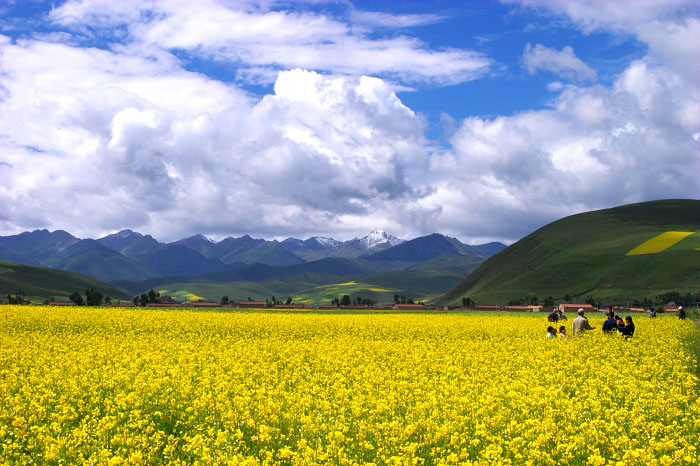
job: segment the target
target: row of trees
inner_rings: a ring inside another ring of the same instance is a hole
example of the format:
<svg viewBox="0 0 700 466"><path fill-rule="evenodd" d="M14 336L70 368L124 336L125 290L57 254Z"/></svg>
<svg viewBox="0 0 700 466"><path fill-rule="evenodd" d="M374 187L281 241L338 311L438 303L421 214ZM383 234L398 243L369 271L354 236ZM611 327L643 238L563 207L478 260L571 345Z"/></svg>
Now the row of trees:
<svg viewBox="0 0 700 466"><path fill-rule="evenodd" d="M512 306L536 306L541 305L545 307L550 307L554 306L554 298L551 296L547 296L541 303L538 297L534 294L529 294L520 298L509 300L507 305ZM570 296L568 301L565 299L566 302L570 302Z"/></svg>
<svg viewBox="0 0 700 466"><path fill-rule="evenodd" d="M69 297L70 301L71 301L77 305L100 306L103 302L110 303L112 299L108 296L102 295L104 294L94 288L90 288L85 290L85 298L81 295L79 291L74 291ZM55 297L51 297L51 301L55 301Z"/></svg>
<svg viewBox="0 0 700 466"><path fill-rule="evenodd" d="M26 300L26 295L22 290L18 290L14 295L8 293L6 296L9 305L10 304L17 304L15 305L28 304L29 302L27 298Z"/></svg>
<svg viewBox="0 0 700 466"><path fill-rule="evenodd" d="M330 301L332 305L341 306L348 306L352 305L365 306L371 306L375 305L377 301L369 298L365 298L357 296L353 302L349 294L345 294L338 298L334 298Z"/></svg>
<svg viewBox="0 0 700 466"><path fill-rule="evenodd" d="M288 305L293 304L293 301L290 295L287 297L286 301L282 302L281 300L277 300L275 296L273 294L270 299L265 299L266 307L273 307L276 305L280 305L284 304Z"/></svg>
<svg viewBox="0 0 700 466"><path fill-rule="evenodd" d="M396 304L415 304L413 300L414 299L408 298L402 294L401 295L397 294L393 294L393 299Z"/></svg>

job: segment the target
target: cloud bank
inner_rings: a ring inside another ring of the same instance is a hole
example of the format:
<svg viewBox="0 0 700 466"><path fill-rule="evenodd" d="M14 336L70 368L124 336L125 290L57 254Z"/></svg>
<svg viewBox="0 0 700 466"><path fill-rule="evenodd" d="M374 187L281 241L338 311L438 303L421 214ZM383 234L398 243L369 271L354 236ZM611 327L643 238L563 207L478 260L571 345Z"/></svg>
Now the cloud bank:
<svg viewBox="0 0 700 466"><path fill-rule="evenodd" d="M169 241L198 232L217 237L247 233L268 237L325 235L345 239L378 228L406 237L438 231L469 241L514 240L559 217L586 210L651 199L700 197L700 92L697 77L700 44L687 38L698 36L698 18L687 15L687 3L644 2L627 17L611 2L604 13L581 2L522 2L521 6L564 18L585 33L598 30L631 35L648 45L648 55L630 63L609 87L595 83L595 71L580 60L569 46L558 50L539 44L527 48L523 59L528 69L551 71L573 82L561 88L547 108L491 118L469 117L460 122L446 147L437 146L427 139L425 119L402 103L394 91L397 85L438 86L483 77L494 61L482 53L458 49L432 49L412 36L371 37L371 28L392 24L387 14L355 14L357 26L317 13L282 11L247 4L172 2L69 2L52 11L49 20L65 29L63 33L17 40L0 35L0 228L4 235L35 228L65 229L82 237L92 237L129 227ZM187 58L213 59L235 67L239 80L274 82L273 91L261 98L251 95L237 82L227 84L185 67ZM396 29L441 19L437 16L397 18ZM107 47L90 45L96 36L109 38Z"/></svg>

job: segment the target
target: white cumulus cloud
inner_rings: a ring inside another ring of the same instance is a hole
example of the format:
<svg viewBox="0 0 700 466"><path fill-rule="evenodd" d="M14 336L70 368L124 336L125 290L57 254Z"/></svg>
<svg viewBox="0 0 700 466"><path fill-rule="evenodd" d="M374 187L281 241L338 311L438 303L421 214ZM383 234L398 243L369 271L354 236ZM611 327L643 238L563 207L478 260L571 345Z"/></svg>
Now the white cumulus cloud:
<svg viewBox="0 0 700 466"><path fill-rule="evenodd" d="M523 63L528 72L533 74L540 70L548 71L571 81L582 82L590 81L595 82L597 79L597 73L576 56L572 47L568 46L563 47L561 51L538 44L533 47L528 43L523 54Z"/></svg>
<svg viewBox="0 0 700 466"><path fill-rule="evenodd" d="M0 142L3 148L2 223L4 232L39 227L62 228L84 236L123 227L139 228L163 239L175 239L196 230L222 234L248 231L275 236L283 232L330 232L345 228L360 235L370 223L395 226L382 212L389 206L417 195L407 179L425 157L423 124L413 111L404 106L384 80L367 77L333 77L299 69L279 73L273 93L256 102L236 88L174 66L169 61L157 62L113 52L33 41L2 42L2 82L8 92L0 113Z"/></svg>

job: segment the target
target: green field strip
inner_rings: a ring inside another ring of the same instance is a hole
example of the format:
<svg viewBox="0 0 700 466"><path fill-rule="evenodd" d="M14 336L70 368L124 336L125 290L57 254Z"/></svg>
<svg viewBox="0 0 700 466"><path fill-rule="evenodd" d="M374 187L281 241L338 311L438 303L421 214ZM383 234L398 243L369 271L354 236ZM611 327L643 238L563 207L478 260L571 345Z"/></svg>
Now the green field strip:
<svg viewBox="0 0 700 466"><path fill-rule="evenodd" d="M686 232L670 231L658 235L648 240L627 252L626 256L649 254L655 254L664 251L687 237L694 234L696 232Z"/></svg>

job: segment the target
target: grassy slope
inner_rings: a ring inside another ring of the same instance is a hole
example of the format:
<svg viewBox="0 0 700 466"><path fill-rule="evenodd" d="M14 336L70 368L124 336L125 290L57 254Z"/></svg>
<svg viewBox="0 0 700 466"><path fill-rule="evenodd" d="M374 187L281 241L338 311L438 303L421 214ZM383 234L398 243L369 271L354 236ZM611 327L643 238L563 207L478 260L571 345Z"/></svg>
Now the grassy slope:
<svg viewBox="0 0 700 466"><path fill-rule="evenodd" d="M700 287L700 251L694 249L700 244L700 232L661 253L632 256L624 256L628 251L647 240L666 231L700 231L700 200L666 200L635 204L571 216L552 223L536 231L485 262L452 290L437 301L444 303L458 302L463 295L479 301L501 302L535 292L540 298L551 294L554 298L583 293L602 298L626 299L632 297L653 296L664 290L684 290L697 292Z"/></svg>
<svg viewBox="0 0 700 466"><path fill-rule="evenodd" d="M218 300L224 295L235 301L246 300L249 296L255 300L263 300L273 295L280 299L293 295L300 290L315 288L321 284L338 283L346 278L327 275L301 274L301 275L280 280L270 280L259 282L226 282L222 283L202 282L172 282L163 284L156 287L162 294L173 296L177 299L184 299L189 294L195 295L208 300Z"/></svg>
<svg viewBox="0 0 700 466"><path fill-rule="evenodd" d="M21 290L30 298L41 301L54 295L57 299L65 298L76 290L82 293L89 288L94 288L100 291L105 295L119 299L128 299L129 297L119 290L109 285L87 276L76 273L41 267L0 261L0 292L3 296L8 293L13 294Z"/></svg>
<svg viewBox="0 0 700 466"><path fill-rule="evenodd" d="M353 298L357 296L374 299L379 302L392 302L394 293L403 294L409 298L427 299L443 293L456 284L464 276L465 270L444 269L446 270L413 270L401 272L388 272L372 275L337 276L306 273L282 279L257 282L236 282L216 283L194 282L171 282L156 286L162 293L185 299L189 294L212 300L217 300L226 295L235 300L250 298L262 299L275 295L278 299L292 296L296 302L319 304L328 303L333 298L348 294Z"/></svg>
<svg viewBox="0 0 700 466"><path fill-rule="evenodd" d="M120 278L126 277L132 280L144 280L155 276L156 274L137 262L125 257L121 257L116 253L112 251L105 251L95 250L71 257L57 264L57 267L63 270L89 275L104 281L110 281Z"/></svg>

